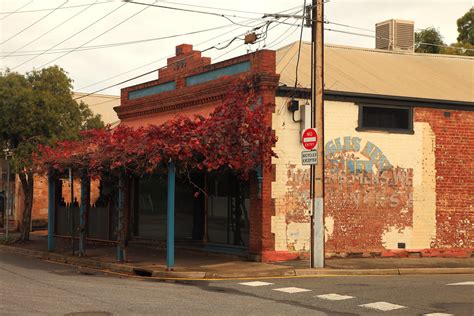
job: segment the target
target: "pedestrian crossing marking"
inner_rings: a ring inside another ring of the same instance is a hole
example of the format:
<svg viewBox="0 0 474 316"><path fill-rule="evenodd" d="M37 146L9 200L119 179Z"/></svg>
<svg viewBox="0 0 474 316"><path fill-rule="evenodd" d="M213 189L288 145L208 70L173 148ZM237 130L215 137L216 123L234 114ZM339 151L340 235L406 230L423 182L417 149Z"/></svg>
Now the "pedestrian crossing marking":
<svg viewBox="0 0 474 316"><path fill-rule="evenodd" d="M273 283L264 282L258 281L251 281L253 282L249 282L239 283L239 284L247 286L255 287L262 286L273 285Z"/></svg>
<svg viewBox="0 0 474 316"><path fill-rule="evenodd" d="M334 301L345 300L354 298L353 296L343 295L336 294L334 293L330 293L332 294L317 295L318 298L325 300L330 300Z"/></svg>
<svg viewBox="0 0 474 316"><path fill-rule="evenodd" d="M293 287L285 287L287 288L282 288L274 289L272 290L283 292L293 294L293 293L308 292L312 290L310 290L301 288Z"/></svg>
<svg viewBox="0 0 474 316"><path fill-rule="evenodd" d="M424 316L454 316L453 314L441 313L432 313L428 314L424 314Z"/></svg>
<svg viewBox="0 0 474 316"><path fill-rule="evenodd" d="M358 306L367 308L371 309L374 309L382 311L387 311L399 309L403 308L407 308L405 306L394 304L386 302L373 302L375 303L363 304Z"/></svg>
<svg viewBox="0 0 474 316"><path fill-rule="evenodd" d="M474 285L474 281L465 281L467 282L462 282L447 284L448 285Z"/></svg>

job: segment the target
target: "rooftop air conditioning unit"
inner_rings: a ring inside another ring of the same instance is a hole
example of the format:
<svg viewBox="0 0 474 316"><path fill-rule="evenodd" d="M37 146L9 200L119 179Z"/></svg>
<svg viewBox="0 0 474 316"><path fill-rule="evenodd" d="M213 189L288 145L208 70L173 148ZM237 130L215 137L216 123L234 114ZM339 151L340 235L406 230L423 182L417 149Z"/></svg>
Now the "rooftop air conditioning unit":
<svg viewBox="0 0 474 316"><path fill-rule="evenodd" d="M414 21L398 20L393 19L382 22L376 24L376 48L379 49L404 51L408 51L413 52L414 50L415 39L414 34Z"/></svg>

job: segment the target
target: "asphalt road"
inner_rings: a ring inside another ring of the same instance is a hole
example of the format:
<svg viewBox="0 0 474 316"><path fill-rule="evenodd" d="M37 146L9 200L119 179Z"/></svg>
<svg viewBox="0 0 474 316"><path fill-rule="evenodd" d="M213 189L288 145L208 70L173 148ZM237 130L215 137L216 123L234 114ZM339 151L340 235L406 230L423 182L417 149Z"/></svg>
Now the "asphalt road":
<svg viewBox="0 0 474 316"><path fill-rule="evenodd" d="M285 278L250 280L164 282L153 279L110 276L98 271L86 270L79 271L75 267L48 262L13 254L0 250L0 315L204 315L414 315L474 315L474 275L384 276L323 277L313 278Z"/></svg>

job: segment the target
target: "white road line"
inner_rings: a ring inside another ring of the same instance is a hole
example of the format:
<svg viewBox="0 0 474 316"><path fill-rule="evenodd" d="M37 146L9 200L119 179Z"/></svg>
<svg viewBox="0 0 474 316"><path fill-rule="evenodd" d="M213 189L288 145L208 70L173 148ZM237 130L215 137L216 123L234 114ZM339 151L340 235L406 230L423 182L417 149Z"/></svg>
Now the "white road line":
<svg viewBox="0 0 474 316"><path fill-rule="evenodd" d="M274 289L272 290L283 292L293 294L293 293L308 292L312 290L310 290L301 288L293 287L285 287L287 288L282 288Z"/></svg>
<svg viewBox="0 0 474 316"><path fill-rule="evenodd" d="M424 314L424 316L454 316L453 314L441 313L432 313L428 314Z"/></svg>
<svg viewBox="0 0 474 316"><path fill-rule="evenodd" d="M273 285L273 283L264 282L258 281L251 281L253 282L249 282L239 283L239 284L247 286L255 287L262 286Z"/></svg>
<svg viewBox="0 0 474 316"><path fill-rule="evenodd" d="M474 285L474 281L465 281L467 282L462 282L447 284L448 285Z"/></svg>
<svg viewBox="0 0 474 316"><path fill-rule="evenodd" d="M354 298L353 296L341 295L333 293L330 294L318 295L316 296L319 298L325 300L330 300L334 301L345 300Z"/></svg>
<svg viewBox="0 0 474 316"><path fill-rule="evenodd" d="M359 305L361 307L369 308L370 309L374 309L382 311L387 311L399 309L407 307L403 306L386 302L374 302L376 303L372 303Z"/></svg>

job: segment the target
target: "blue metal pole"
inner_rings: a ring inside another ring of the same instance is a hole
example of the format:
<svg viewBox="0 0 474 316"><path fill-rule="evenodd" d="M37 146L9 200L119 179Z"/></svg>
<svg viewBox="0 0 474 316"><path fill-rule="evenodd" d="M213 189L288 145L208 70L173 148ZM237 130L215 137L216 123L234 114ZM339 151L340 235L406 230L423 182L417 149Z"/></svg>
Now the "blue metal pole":
<svg viewBox="0 0 474 316"><path fill-rule="evenodd" d="M55 185L56 179L55 174L52 170L48 174L48 251L55 251L54 232L55 221L56 191Z"/></svg>
<svg viewBox="0 0 474 316"><path fill-rule="evenodd" d="M124 176L121 174L119 178L118 204L117 238L118 240L117 250L117 254L116 257L117 261L122 262L124 261L124 251L123 246L124 242L123 238L125 238L123 231L123 227L124 205Z"/></svg>
<svg viewBox="0 0 474 316"><path fill-rule="evenodd" d="M174 239L175 201L175 166L174 162L169 162L168 167L168 192L167 215L167 270L173 270L174 264Z"/></svg>

